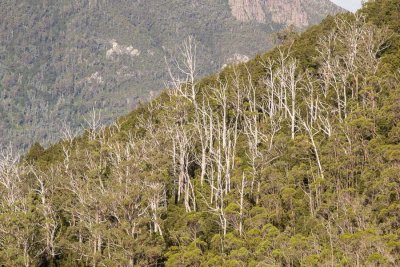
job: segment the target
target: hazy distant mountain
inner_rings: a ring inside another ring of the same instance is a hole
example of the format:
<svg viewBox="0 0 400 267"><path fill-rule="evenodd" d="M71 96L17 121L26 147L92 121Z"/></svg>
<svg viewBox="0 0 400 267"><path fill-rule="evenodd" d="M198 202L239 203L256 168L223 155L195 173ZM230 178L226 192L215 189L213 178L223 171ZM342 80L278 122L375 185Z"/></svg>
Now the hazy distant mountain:
<svg viewBox="0 0 400 267"><path fill-rule="evenodd" d="M258 52L268 50L272 45L271 33L279 31L291 23L301 29L318 22L328 15L343 11L327 0L185 0L135 0L88 0L76 1L54 0L21 1L5 0L0 5L0 117L0 146L11 142L20 148L25 148L34 141L47 142L57 139L59 130L65 122L74 128L78 128L93 107L101 111L102 120L107 122L132 109L139 99L162 88L166 79L165 61L186 36L194 35L198 43L199 75L204 75L218 69L233 58L251 56Z"/></svg>

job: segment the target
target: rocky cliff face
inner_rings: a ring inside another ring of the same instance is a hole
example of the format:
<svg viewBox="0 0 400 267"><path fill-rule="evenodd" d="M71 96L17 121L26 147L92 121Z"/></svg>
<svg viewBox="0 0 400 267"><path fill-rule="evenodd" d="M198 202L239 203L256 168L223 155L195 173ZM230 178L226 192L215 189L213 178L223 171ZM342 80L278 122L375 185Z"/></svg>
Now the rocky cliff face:
<svg viewBox="0 0 400 267"><path fill-rule="evenodd" d="M229 4L231 9L232 14L238 21L246 22L255 21L261 23L268 23L270 22L279 24L294 25L300 28L308 26L314 22L313 16L315 17L315 12L321 12L321 15L326 15L338 12L340 9L329 1L325 0L229 0ZM322 10L319 8L323 7Z"/></svg>

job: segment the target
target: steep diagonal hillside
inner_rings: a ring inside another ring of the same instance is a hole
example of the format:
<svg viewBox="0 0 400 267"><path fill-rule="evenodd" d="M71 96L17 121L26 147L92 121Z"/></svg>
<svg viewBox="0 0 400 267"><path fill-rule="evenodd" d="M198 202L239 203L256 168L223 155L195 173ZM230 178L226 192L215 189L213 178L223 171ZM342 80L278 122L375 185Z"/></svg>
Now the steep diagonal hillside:
<svg viewBox="0 0 400 267"><path fill-rule="evenodd" d="M9 151L0 151L0 261L3 266L120 267L164 267L353 266L400 266L400 23L400 2L396 0L376 0L368 3L356 14L341 14L327 19L286 43L245 63L229 66L209 77L198 80L191 79L191 64L181 68L187 75L186 83L176 83L151 101L143 104L108 127L92 127L76 138L69 136L46 149L36 143L21 160ZM108 53L110 57L121 53L137 55L135 48L123 48L116 44Z"/></svg>
<svg viewBox="0 0 400 267"><path fill-rule="evenodd" d="M203 0L199 1L167 0L137 1L119 0L51 1L45 0L31 1L27 0L19 1L6 0L1 2L0 45L0 140L0 146L12 142L23 149L34 140L46 142L59 138L58 133L65 120L74 129L79 127L93 107L101 111L102 120L107 122L131 109L141 97L146 97L150 91L158 91L164 84L166 70L164 58L188 35L194 35L198 42L198 76L217 70L235 54L253 55L258 52L268 50L272 44L270 34L292 23L302 28L341 10L330 4L321 1L323 13L319 5L304 5L303 1L287 1L283 4L268 0L261 6L250 9L258 8L264 19L243 19L238 3L226 0ZM253 4L259 1L245 1Z"/></svg>

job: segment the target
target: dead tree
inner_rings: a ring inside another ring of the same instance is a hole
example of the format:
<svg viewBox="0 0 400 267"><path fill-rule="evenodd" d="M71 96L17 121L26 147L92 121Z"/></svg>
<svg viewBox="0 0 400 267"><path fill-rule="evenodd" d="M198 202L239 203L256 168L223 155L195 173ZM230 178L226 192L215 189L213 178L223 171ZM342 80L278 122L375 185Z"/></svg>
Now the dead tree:
<svg viewBox="0 0 400 267"><path fill-rule="evenodd" d="M296 123L297 113L296 100L299 84L302 78L299 73L297 61L290 56L290 49L287 51L279 50L279 56L277 60L269 60L263 63L262 63L266 71L266 75L263 80L266 87L266 93L263 97L267 103L263 108L266 113L272 118L279 112L283 112L285 118L289 117L290 121L291 138L294 139L296 131Z"/></svg>
<svg viewBox="0 0 400 267"><path fill-rule="evenodd" d="M321 106L320 97L315 87L314 81L309 77L306 80L304 88L305 90L306 113L304 115L299 112L298 114L298 118L303 128L306 132L311 144L315 155L320 177L324 179L324 172L320 158L320 153L316 141L315 136L321 131L320 127L318 123L318 118L320 118L320 108Z"/></svg>
<svg viewBox="0 0 400 267"><path fill-rule="evenodd" d="M195 116L194 120L193 125L196 130L196 135L200 141L201 151L201 155L196 155L198 164L200 165L201 171L200 176L200 180L201 186L203 186L207 171L207 167L209 163L209 156L207 156L213 152L213 121L212 110L210 106L208 98L203 96L202 102L199 104L198 109L195 110Z"/></svg>
<svg viewBox="0 0 400 267"><path fill-rule="evenodd" d="M191 158L192 148L192 134L182 125L174 125L171 130L172 148L172 155L174 172L178 176L177 185L177 196L179 202L182 194L183 194L184 203L187 213L196 209L196 200L194 187L192 183L191 178L189 174L189 168L192 162Z"/></svg>
<svg viewBox="0 0 400 267"><path fill-rule="evenodd" d="M55 183L53 179L52 175L48 176L47 175L39 174L32 166L30 171L34 176L37 180L38 188L35 190L38 196L40 201L39 210L40 215L43 217L42 221L40 225L43 230L44 234L45 242L44 252L50 256L54 259L57 254L57 249L56 240L58 233L59 224L55 207L54 206L51 201L51 197L55 192Z"/></svg>
<svg viewBox="0 0 400 267"><path fill-rule="evenodd" d="M154 182L146 182L144 184L146 188L147 186L148 199L147 199L150 209L151 215L151 219L153 227L149 228L156 233L157 233L162 236L163 234L162 227L161 229L160 222L160 215L159 213L160 209L160 205L162 205L166 202L165 195L165 188L163 184L162 183Z"/></svg>
<svg viewBox="0 0 400 267"><path fill-rule="evenodd" d="M218 87L212 89L212 94L210 97L217 103L218 107L216 114L213 115L214 137L214 145L213 152L210 156L217 171L217 183L224 183L224 193L227 194L231 189L231 172L234 167L235 162L234 162L236 151L236 146L239 133L238 132L238 123L240 104L239 106L236 97L233 102L229 99L228 84L220 82ZM235 108L233 116L229 116L229 106L232 104Z"/></svg>
<svg viewBox="0 0 400 267"><path fill-rule="evenodd" d="M32 265L35 258L41 255L41 253L36 253L35 249L38 241L35 233L36 221L28 218L32 218L32 210L30 206L30 194L32 191L32 185L25 180L28 175L28 169L19 165L19 158L15 155L10 148L0 152L0 205L3 214L7 214L10 216L4 216L0 223L0 239L7 242L1 245L14 249L17 257L22 256L24 266L28 267ZM18 220L13 219L18 217Z"/></svg>
<svg viewBox="0 0 400 267"><path fill-rule="evenodd" d="M96 140L98 130L100 129L101 125L101 115L99 111L96 111L94 107L93 106L92 111L89 117L84 119L86 124L86 127L85 127L89 133L89 137L91 141Z"/></svg>
<svg viewBox="0 0 400 267"><path fill-rule="evenodd" d="M347 117L349 110L349 99L358 99L362 96L362 102L365 108L367 105L367 97L370 99L372 106L375 106L375 98L373 94L366 97L365 93L360 92L360 88L365 88L368 82L365 77L373 75L376 73L380 65L380 59L379 54L388 47L388 41L391 37L387 29L379 30L374 26L367 24L363 15L357 14L350 20L339 17L335 19L336 27L332 32L320 39L317 48L321 62L320 74L324 85L324 92L325 98L328 94L329 90L334 90L336 98L336 105L338 118L341 122Z"/></svg>
<svg viewBox="0 0 400 267"><path fill-rule="evenodd" d="M196 66L197 54L197 46L194 37L189 36L183 43L179 49L179 56L174 58L172 61L172 68L166 59L167 66L171 82L167 83L168 87L172 88L172 94L174 95L183 97L187 99L196 107L197 87L196 78L197 80L197 71Z"/></svg>

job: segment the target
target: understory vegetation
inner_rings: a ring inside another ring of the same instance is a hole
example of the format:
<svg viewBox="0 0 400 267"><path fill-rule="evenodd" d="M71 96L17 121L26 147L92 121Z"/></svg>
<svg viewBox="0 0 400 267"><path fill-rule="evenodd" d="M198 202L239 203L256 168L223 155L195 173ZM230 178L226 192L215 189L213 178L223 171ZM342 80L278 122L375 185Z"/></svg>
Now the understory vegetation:
<svg viewBox="0 0 400 267"><path fill-rule="evenodd" d="M0 161L0 265L7 266L294 266L400 266L400 3L396 0L369 1L357 14L343 14L329 18L300 35L289 38L283 45L244 64L229 66L219 73L201 80L196 79L196 42L189 37L182 46L181 54L170 68L169 90L107 127L101 127L96 111L87 121L89 128L79 137L65 129L63 140L47 149L36 143L21 159L14 157L11 151L3 151Z"/></svg>

